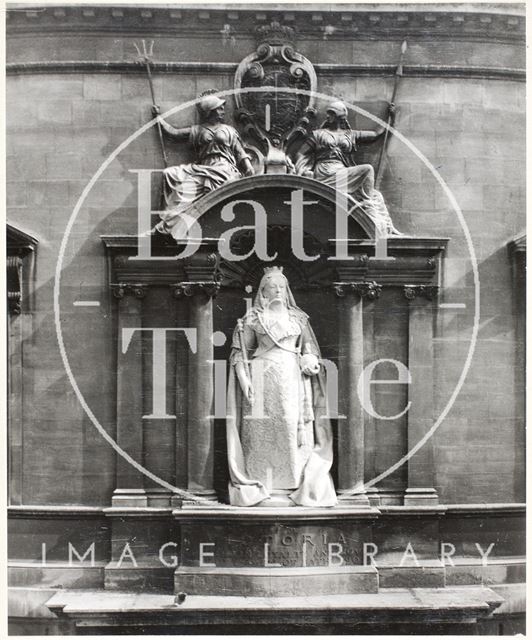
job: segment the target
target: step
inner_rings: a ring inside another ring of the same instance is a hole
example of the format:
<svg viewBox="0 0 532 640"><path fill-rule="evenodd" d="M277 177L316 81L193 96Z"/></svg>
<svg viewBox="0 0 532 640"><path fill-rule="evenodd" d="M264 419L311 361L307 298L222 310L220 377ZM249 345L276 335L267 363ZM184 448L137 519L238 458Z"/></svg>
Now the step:
<svg viewBox="0 0 532 640"><path fill-rule="evenodd" d="M480 559L476 558L459 557L453 559L454 565L445 564L445 573L446 585L451 586L478 584L488 586L502 584L508 584L521 583L526 581L526 559L523 557L497 557L489 558L486 564L483 565Z"/></svg>
<svg viewBox="0 0 532 640"><path fill-rule="evenodd" d="M44 588L53 588L57 589L66 588L81 589L102 588L104 581L104 571L105 563L96 562L91 565L89 561L83 564L76 562L71 564L56 562L47 562L44 566L43 563L10 561L8 567L8 585L13 587L24 586L38 586Z"/></svg>
<svg viewBox="0 0 532 640"><path fill-rule="evenodd" d="M257 568L193 567L178 567L175 572L175 593L182 592L193 595L260 596L270 597L277 596L317 595L359 593L376 593L378 589L378 571L372 566L339 566L337 567L293 567Z"/></svg>
<svg viewBox="0 0 532 640"><path fill-rule="evenodd" d="M96 591L65 591L56 593L46 604L57 616L69 618L84 626L171 625L217 625L247 622L284 624L300 622L304 619L313 623L323 622L352 624L374 620L411 623L416 621L431 622L458 622L471 624L491 614L504 600L492 590L484 587L475 586L438 589L383 589L376 593L281 597L187 596L182 604L177 604L174 595Z"/></svg>

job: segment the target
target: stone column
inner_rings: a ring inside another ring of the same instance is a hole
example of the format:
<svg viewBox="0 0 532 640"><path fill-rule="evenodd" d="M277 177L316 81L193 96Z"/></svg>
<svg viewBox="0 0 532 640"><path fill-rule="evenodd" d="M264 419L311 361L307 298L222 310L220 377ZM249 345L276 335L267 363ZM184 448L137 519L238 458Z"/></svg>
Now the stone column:
<svg viewBox="0 0 532 640"><path fill-rule="evenodd" d="M176 472L175 476L176 486L186 490L188 486L187 440L188 436L187 407L189 374L188 376L189 359L192 355L188 341L185 335L179 331L175 337L176 354L175 391L176 434L175 443L175 460ZM190 327L189 314L189 300L184 297L181 289L176 289L175 294L177 298L175 305L175 327ZM179 506L182 502L180 497L175 497L173 501L174 506Z"/></svg>
<svg viewBox="0 0 532 640"><path fill-rule="evenodd" d="M365 411L364 416L364 441L365 445L364 466L365 483L373 479L376 475L376 451L377 447L376 428L376 419ZM365 305L364 312L364 365L367 366L372 362L377 359L376 352L375 327L375 304ZM376 506L380 505L379 489L374 486L370 486L366 491L370 505Z"/></svg>
<svg viewBox="0 0 532 640"><path fill-rule="evenodd" d="M216 282L196 282L183 282L176 287L176 294L181 290L183 295L190 297L189 308L189 322L191 327L196 329L196 353L190 353L188 359L188 396L187 400L188 422L187 444L188 450L188 478L187 487L190 492L200 496L215 499L216 495L214 488L214 428L213 405L214 394L213 363L214 356L212 339L213 329L213 319L212 298L217 293L219 286Z"/></svg>
<svg viewBox="0 0 532 640"><path fill-rule="evenodd" d="M142 423L143 435L143 463L146 469L170 484L175 485L175 432L176 428L175 407L173 394L169 392L175 388L174 356L176 333L172 331L167 332L165 342L165 377L155 368L163 363L154 364L155 339L151 331L143 331L142 336L143 370L143 389L144 403ZM146 328L187 326L175 324L172 291L167 287L153 286L148 289L146 297L143 302L143 320ZM149 507L167 507L171 505L172 492L146 476L144 481ZM154 388L162 383L164 384L165 410L161 411L154 406Z"/></svg>
<svg viewBox="0 0 532 640"><path fill-rule="evenodd" d="M515 372L514 377L515 383L516 405L514 435L515 459L513 467L514 479L514 489L515 501L525 502L525 487L523 481L526 463L526 432L525 428L526 418L526 302L526 285L527 241L526 234L522 234L508 244L509 256L512 264L513 286L513 311L515 318L516 344L515 353Z"/></svg>
<svg viewBox="0 0 532 640"><path fill-rule="evenodd" d="M380 287L374 283L351 283L339 282L334 285L336 293L340 299L339 310L339 349L338 372L339 415L338 422L338 488L339 500L344 503L368 505L369 501L364 490L364 409L358 393L358 382L364 368L363 299L367 297L373 299L379 295Z"/></svg>
<svg viewBox="0 0 532 640"><path fill-rule="evenodd" d="M433 338L434 306L432 300L437 297L438 287L423 285L406 285L403 292L409 303L408 367L411 375L411 382L408 386L409 400L411 404L407 415L408 427L407 445L409 451L420 441L434 424L433 405ZM405 493L404 505L430 505L438 503L438 498L434 485L434 464L433 441L430 437L427 442L408 460L408 486Z"/></svg>
<svg viewBox="0 0 532 640"><path fill-rule="evenodd" d="M117 427L116 440L119 446L136 461L141 465L143 460L143 428L142 424L143 406L143 391L142 384L143 376L141 339L141 331L134 334L125 353L122 348L123 341L122 334L124 328L140 328L142 324L142 300L147 292L144 286L119 285L113 288L113 293L118 299L117 364ZM145 507L147 503L143 474L137 470L119 454L117 454L116 487L112 499L112 506L122 506Z"/></svg>

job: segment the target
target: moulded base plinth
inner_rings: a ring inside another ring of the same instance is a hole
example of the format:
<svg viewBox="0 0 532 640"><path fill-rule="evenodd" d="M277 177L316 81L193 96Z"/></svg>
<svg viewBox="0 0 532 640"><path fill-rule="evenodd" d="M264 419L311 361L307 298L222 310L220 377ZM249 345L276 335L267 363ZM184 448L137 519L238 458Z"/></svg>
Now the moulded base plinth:
<svg viewBox="0 0 532 640"><path fill-rule="evenodd" d="M439 503L438 494L434 488L410 488L405 490L404 505L407 506L437 505Z"/></svg>

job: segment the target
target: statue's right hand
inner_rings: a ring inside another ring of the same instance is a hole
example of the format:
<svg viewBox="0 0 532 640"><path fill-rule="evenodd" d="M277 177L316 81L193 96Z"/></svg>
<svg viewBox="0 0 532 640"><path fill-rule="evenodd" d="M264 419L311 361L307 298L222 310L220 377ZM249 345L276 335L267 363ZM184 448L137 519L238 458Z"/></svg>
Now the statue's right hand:
<svg viewBox="0 0 532 640"><path fill-rule="evenodd" d="M160 113L160 107L156 105L152 105L152 113L154 118L157 117Z"/></svg>
<svg viewBox="0 0 532 640"><path fill-rule="evenodd" d="M246 398L250 404L253 404L254 398L254 390L251 381L248 379L242 383L242 390Z"/></svg>

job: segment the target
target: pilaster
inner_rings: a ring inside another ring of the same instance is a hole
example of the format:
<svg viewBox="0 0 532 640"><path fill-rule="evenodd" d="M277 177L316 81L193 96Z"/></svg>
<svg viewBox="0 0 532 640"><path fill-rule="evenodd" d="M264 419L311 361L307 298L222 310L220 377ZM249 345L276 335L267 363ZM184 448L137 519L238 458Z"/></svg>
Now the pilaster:
<svg viewBox="0 0 532 640"><path fill-rule="evenodd" d="M185 265L187 280L179 283L175 287L174 292L177 297L184 296L189 297L189 322L191 327L196 329L196 351L189 354L188 363L188 396L187 401L188 409L187 458L188 475L187 488L191 492L202 497L216 499L214 487L214 426L213 405L214 395L213 362L214 357L213 342L213 316L212 299L218 292L220 285L216 280L217 260L216 254L200 249Z"/></svg>
<svg viewBox="0 0 532 640"><path fill-rule="evenodd" d="M143 412L143 364L141 344L141 332L133 335L127 349L123 347L123 332L128 329L142 329L142 300L146 294L146 288L141 285L121 285L112 286L113 294L118 300L117 365L117 445L135 460L142 464L143 450L143 432L141 423ZM143 475L121 456L117 454L116 485L112 500L113 506L124 506L147 507L147 497L145 492Z"/></svg>
<svg viewBox="0 0 532 640"><path fill-rule="evenodd" d="M409 400L407 444L409 452L423 439L431 428L434 420L433 409L434 404L433 381L433 340L434 308L433 301L437 296L439 287L430 285L405 285L404 292L409 306L408 353L408 366L412 381L408 386ZM438 504L438 497L434 485L434 459L433 442L430 437L408 460L408 486L405 493L404 505L409 506Z"/></svg>

